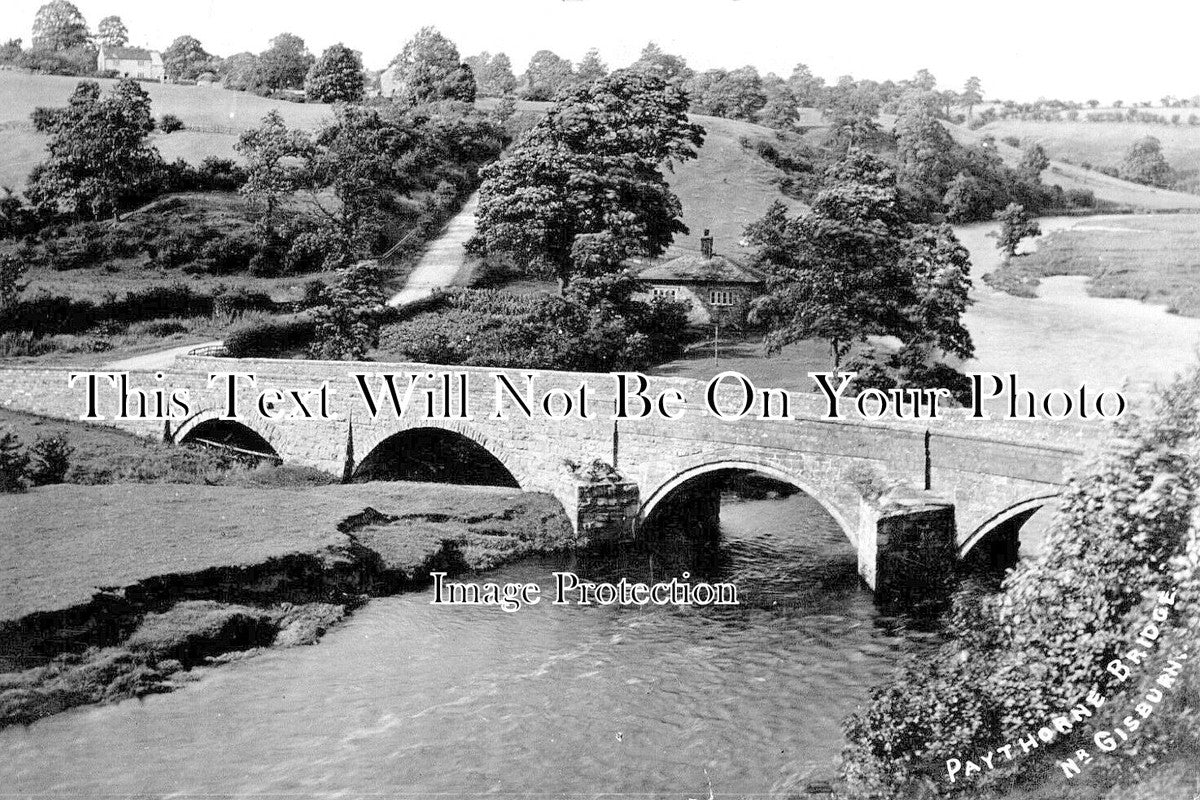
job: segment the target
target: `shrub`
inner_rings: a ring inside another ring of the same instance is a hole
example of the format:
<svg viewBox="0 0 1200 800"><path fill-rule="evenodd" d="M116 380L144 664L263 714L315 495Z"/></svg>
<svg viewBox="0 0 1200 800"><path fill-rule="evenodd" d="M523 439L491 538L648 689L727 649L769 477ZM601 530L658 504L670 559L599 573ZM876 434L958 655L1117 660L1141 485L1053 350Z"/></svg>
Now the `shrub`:
<svg viewBox="0 0 1200 800"><path fill-rule="evenodd" d="M74 450L68 443L66 435L62 432L48 436L39 436L30 450L29 481L36 486L63 483L69 470L71 456Z"/></svg>
<svg viewBox="0 0 1200 800"><path fill-rule="evenodd" d="M0 492L9 493L25 491L28 474L29 456L23 451L20 439L12 430L0 429Z"/></svg>
<svg viewBox="0 0 1200 800"><path fill-rule="evenodd" d="M165 134L169 134L184 129L184 123L174 114L167 113L161 116L158 127Z"/></svg>
<svg viewBox="0 0 1200 800"><path fill-rule="evenodd" d="M269 318L250 321L235 328L224 337L224 345L228 355L235 358L258 357L279 357L308 347L312 341L315 333L315 322L306 315L288 318Z"/></svg>

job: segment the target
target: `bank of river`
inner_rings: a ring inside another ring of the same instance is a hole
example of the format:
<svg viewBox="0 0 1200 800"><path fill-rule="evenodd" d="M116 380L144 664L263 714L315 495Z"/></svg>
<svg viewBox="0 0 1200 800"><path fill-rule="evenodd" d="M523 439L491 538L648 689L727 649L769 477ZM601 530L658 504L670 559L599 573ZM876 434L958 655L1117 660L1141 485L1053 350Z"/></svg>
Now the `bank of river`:
<svg viewBox="0 0 1200 800"><path fill-rule="evenodd" d="M197 796L259 794L429 797L484 794L594 797L613 792L653 797L707 796L709 783L718 797L789 796L833 775L842 740L840 722L906 653L920 652L934 636L879 611L857 577L853 550L836 525L808 497L726 504L721 544L712 548L676 546L611 555L527 559L487 574L490 581L538 581L548 593L553 570L567 568L592 579L659 580L687 572L697 579L732 581L741 588L742 606L726 609L558 607L542 604L507 614L496 608L430 607L428 590L372 600L313 647L281 650L216 669L174 693L106 706L76 709L33 724L0 731L0 782L10 794Z"/></svg>

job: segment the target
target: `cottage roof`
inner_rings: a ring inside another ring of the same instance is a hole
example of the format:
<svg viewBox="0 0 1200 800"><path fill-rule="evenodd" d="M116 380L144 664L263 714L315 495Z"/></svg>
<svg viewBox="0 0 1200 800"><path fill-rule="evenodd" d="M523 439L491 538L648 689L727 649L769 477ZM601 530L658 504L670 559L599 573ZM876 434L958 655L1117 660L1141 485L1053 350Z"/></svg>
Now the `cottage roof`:
<svg viewBox="0 0 1200 800"><path fill-rule="evenodd" d="M645 268L636 275L639 280L705 283L731 283L760 284L764 282L764 277L755 271L739 264L726 256L715 253L710 256L699 253L689 253Z"/></svg>
<svg viewBox="0 0 1200 800"><path fill-rule="evenodd" d="M104 59L132 60L151 60L152 56L152 51L146 49L133 47L114 47L106 46L102 48Z"/></svg>

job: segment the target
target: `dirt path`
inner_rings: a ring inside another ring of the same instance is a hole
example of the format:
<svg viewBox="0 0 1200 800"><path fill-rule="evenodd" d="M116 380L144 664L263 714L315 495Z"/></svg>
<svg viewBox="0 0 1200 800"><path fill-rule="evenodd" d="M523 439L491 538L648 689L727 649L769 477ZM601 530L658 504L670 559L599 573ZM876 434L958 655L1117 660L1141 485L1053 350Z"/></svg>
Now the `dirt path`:
<svg viewBox="0 0 1200 800"><path fill-rule="evenodd" d="M1020 385L1033 390L1074 389L1084 383L1099 390L1127 386L1129 394L1134 396L1170 379L1181 369L1195 362L1200 336L1200 319L1168 314L1163 307L1128 299L1100 298L1087 295L1087 277L1075 276L1042 279L1037 298L1020 298L996 291L982 281L982 275L996 268L1001 261L993 239L986 235L998 227L995 223L961 226L955 231L972 256L975 304L969 308L964 320L976 343L976 358L964 366L970 371L1018 372ZM1044 233L1071 227L1121 225L1121 217L1059 218L1038 220Z"/></svg>
<svg viewBox="0 0 1200 800"><path fill-rule="evenodd" d="M393 307L405 305L428 296L435 290L444 286L463 285L471 274L464 245L475 232L475 215L478 204L478 191L469 197L458 214L451 219L440 236L431 243L410 275L404 287L388 300L388 305Z"/></svg>
<svg viewBox="0 0 1200 800"><path fill-rule="evenodd" d="M144 354L123 359L106 364L105 368L129 371L164 369L171 366L177 356L185 355L191 351L200 348L221 346L222 342L217 340L209 342L190 344Z"/></svg>

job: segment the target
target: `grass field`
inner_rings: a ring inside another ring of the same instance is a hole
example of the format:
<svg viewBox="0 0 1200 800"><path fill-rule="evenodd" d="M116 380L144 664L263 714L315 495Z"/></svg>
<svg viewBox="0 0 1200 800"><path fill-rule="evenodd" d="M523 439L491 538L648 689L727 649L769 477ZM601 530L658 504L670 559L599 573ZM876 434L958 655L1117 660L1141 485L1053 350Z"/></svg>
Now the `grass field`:
<svg viewBox="0 0 1200 800"><path fill-rule="evenodd" d="M1082 222L1069 229L1056 231L1041 240L1036 252L1010 261L994 273L988 282L1015 294L1034 294L1039 278L1064 275L1089 276L1088 293L1096 297L1127 298L1166 306L1170 312L1200 318L1200 215L1171 215L1167 216L1135 216L1111 218L1092 224Z"/></svg>
<svg viewBox="0 0 1200 800"><path fill-rule="evenodd" d="M180 118L188 129L168 135L154 134L152 140L167 161L179 158L195 162L209 155L231 157L239 132L257 124L269 110L277 109L290 127L314 128L323 120L331 117L331 107L325 104L300 104L263 98L251 93L230 91L217 87L187 86L171 84L142 83L152 99L152 114L157 118L169 112ZM44 137L33 130L29 115L38 106L63 106L81 78L30 74L13 70L0 70L0 161L0 184L20 191L29 172L43 157ZM101 88L105 90L116 81L100 79Z"/></svg>
<svg viewBox="0 0 1200 800"><path fill-rule="evenodd" d="M1128 148L1135 140L1147 136L1154 136L1162 142L1164 156L1172 167L1182 170L1200 169L1200 126L1105 122L1049 122L1010 120L1003 120L985 125L979 132L994 135L998 141L1007 136L1017 136L1023 143L1030 142L1040 143L1052 159L1067 159L1078 165L1085 161L1097 166L1118 166ZM1196 111L1185 109L1183 116Z"/></svg>

